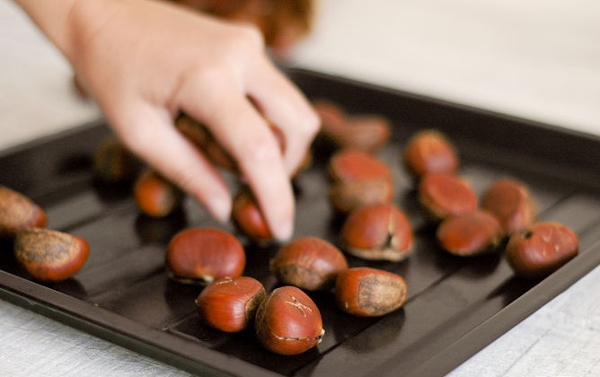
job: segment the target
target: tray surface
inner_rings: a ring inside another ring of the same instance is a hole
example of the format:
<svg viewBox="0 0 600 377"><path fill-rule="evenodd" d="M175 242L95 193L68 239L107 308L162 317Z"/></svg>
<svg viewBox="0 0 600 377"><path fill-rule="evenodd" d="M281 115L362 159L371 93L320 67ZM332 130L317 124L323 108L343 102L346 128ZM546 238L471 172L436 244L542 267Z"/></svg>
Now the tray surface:
<svg viewBox="0 0 600 377"><path fill-rule="evenodd" d="M378 156L393 169L396 189L394 201L407 213L417 238L413 255L404 262L367 262L347 255L350 266L368 265L402 274L409 287L409 299L402 309L378 319L358 318L343 313L334 306L331 292L310 293L322 312L326 334L320 346L298 356L278 356L261 348L250 331L228 335L202 325L193 303L201 288L177 284L168 279L164 265L165 246L176 232L188 227L205 226L220 227L237 234L233 227L218 225L195 201L187 200L182 210L164 219L151 219L141 215L134 204L129 186L108 186L95 181L90 161L95 147L111 133L102 121L0 153L0 183L23 192L47 210L50 227L80 236L90 242L90 258L82 270L68 281L44 285L30 279L13 260L10 243L0 244L0 297L200 375L295 376L443 375L495 339L600 263L600 168L600 140L561 129L303 70L289 70L289 74L311 99L324 98L338 103L351 113L375 113L387 116L394 125L393 140ZM559 221L572 228L580 239L580 255L543 281L529 281L516 278L501 253L469 259L450 256L436 245L433 228L426 220L415 199L414 182L404 169L400 158L404 140L421 128L437 128L448 134L459 150L462 164L460 172L480 195L493 180L510 175L528 185L538 208L538 220ZM336 242L341 219L331 210L326 194L329 181L325 172L329 151L316 143L314 165L295 180L298 212L295 237L310 235ZM269 272L267 260L277 251L277 245L258 247L239 235L246 249L248 260L245 274L259 278L269 292L279 284Z"/></svg>

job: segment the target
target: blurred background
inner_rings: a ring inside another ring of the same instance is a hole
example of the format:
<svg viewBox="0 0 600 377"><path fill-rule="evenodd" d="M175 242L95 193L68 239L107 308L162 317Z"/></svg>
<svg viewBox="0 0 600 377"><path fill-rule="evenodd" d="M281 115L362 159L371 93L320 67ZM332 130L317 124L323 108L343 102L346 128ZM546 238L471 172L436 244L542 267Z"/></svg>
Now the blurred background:
<svg viewBox="0 0 600 377"><path fill-rule="evenodd" d="M573 0L569 2L557 0L457 0L452 2L437 0L373 0L367 4L360 0L315 0L315 19L311 32L297 43L287 55L287 62L292 65L410 91L594 134L600 134L600 3L594 0ZM82 123L101 116L94 104L77 96L72 84L71 69L62 57L11 0L0 0L0 133L0 148L15 144Z"/></svg>

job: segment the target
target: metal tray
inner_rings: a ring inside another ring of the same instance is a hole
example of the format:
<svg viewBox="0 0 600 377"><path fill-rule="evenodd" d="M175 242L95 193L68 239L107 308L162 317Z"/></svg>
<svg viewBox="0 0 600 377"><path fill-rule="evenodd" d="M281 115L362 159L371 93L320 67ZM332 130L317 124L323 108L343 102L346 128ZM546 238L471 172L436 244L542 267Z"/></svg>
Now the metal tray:
<svg viewBox="0 0 600 377"><path fill-rule="evenodd" d="M326 333L321 345L299 356L277 356L260 347L250 330L237 334L223 334L200 323L194 301L201 288L178 285L168 279L164 266L165 247L172 235L183 228L195 226L220 226L195 202L187 200L182 210L165 219L155 220L140 215L133 202L130 187L105 186L94 179L90 159L96 146L111 133L102 120L0 153L0 183L23 192L45 208L49 216L49 227L81 236L89 241L92 253L83 269L71 279L57 284L41 284L30 279L14 261L9 243L0 244L0 297L90 333L200 375L273 376L429 376L444 375L544 304L600 263L600 139L554 127L393 90L308 71L290 69L289 75L311 99L331 99L354 113L375 113L387 116L394 123L393 142L379 155L393 170L396 183L395 202L407 212L416 234L416 247L412 256L402 263L366 262L348 256L350 266L367 265L398 272L407 280L410 295L403 309L378 319L357 318L341 313L334 305L330 292L311 294L322 312ZM479 194L498 177L510 176L527 183L539 208L539 219L559 221L574 229L580 240L580 255L542 281L528 281L516 278L501 253L470 259L453 257L440 250L434 239L434 228L428 225L415 200L414 183L401 165L400 155L405 139L421 128L436 128L448 134L462 155L461 175L470 181ZM314 235L336 242L340 221L328 205L326 166L329 151L316 143L314 166L296 180L298 210L295 236ZM267 261L278 246L258 247L241 237L248 254L246 274L259 278L269 291L279 284L267 269Z"/></svg>

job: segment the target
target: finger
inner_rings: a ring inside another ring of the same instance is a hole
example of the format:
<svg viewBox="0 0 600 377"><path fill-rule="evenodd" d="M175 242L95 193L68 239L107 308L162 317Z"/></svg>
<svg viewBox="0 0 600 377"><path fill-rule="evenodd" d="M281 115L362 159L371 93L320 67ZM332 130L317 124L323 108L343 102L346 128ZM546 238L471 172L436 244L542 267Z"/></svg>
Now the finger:
<svg viewBox="0 0 600 377"><path fill-rule="evenodd" d="M252 189L265 218L274 236L282 241L290 238L293 230L294 208L294 200L289 175L284 165L279 145L268 124L247 99L235 83L224 80L219 86L198 84L186 86L182 107L188 114L205 123L217 140L237 162L239 168L246 181ZM211 88L211 93L204 92L204 88ZM203 101L196 100L201 97Z"/></svg>
<svg viewBox="0 0 600 377"><path fill-rule="evenodd" d="M289 175L295 172L300 164L304 159L306 152L310 145L320 126L320 121L318 116L302 93L269 61L264 61L257 65L252 74L247 76L246 89L265 117L279 127L285 136L286 149L284 155L284 164Z"/></svg>
<svg viewBox="0 0 600 377"><path fill-rule="evenodd" d="M138 155L166 178L202 203L215 218L222 222L229 220L231 209L231 196L225 182L215 167L187 140L175 128L170 114L153 108L148 105L137 106L130 119L124 121L129 123L127 127L115 127L117 132L132 151Z"/></svg>

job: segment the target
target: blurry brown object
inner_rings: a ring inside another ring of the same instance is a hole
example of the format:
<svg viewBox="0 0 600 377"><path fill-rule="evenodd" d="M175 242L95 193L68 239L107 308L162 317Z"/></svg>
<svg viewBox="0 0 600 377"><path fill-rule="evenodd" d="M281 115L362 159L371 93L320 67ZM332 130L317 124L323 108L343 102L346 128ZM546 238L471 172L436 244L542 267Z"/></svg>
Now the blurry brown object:
<svg viewBox="0 0 600 377"><path fill-rule="evenodd" d="M433 221L441 221L448 217L476 210L478 201L475 193L468 182L457 175L448 173L431 173L423 177L419 183L418 190L418 198L419 202Z"/></svg>
<svg viewBox="0 0 600 377"><path fill-rule="evenodd" d="M183 192L176 186L172 183L164 178L154 170L148 169L140 174L134 186L133 190L135 202L140 211L146 215L155 218L159 218L166 217L178 208L179 208L185 196Z"/></svg>
<svg viewBox="0 0 600 377"><path fill-rule="evenodd" d="M175 2L206 13L228 20L255 25L263 34L266 45L272 48L275 53L283 55L295 44L309 33L312 28L314 12L314 0L172 0Z"/></svg>
<svg viewBox="0 0 600 377"><path fill-rule="evenodd" d="M492 213L499 220L505 234L509 236L513 233L527 228L533 224L535 220L537 212L535 203L526 186L516 180L509 178L503 178L496 181L488 187L483 196L481 206Z"/></svg>
<svg viewBox="0 0 600 377"><path fill-rule="evenodd" d="M441 223L438 228L436 234L439 243L444 249L452 254L460 256L473 256L492 251L499 245L502 239L502 231L499 221L490 213L483 210L476 210L471 212L448 218Z"/></svg>
<svg viewBox="0 0 600 377"><path fill-rule="evenodd" d="M332 144L337 148L344 149L358 149L371 153L375 153L388 143L392 132L392 128L389 121L386 117L375 114L364 114L348 115L339 105L323 100L313 101L313 106L315 110L320 116L322 125L320 133L320 136Z"/></svg>
<svg viewBox="0 0 600 377"><path fill-rule="evenodd" d="M121 183L128 182L136 178L140 172L143 166L141 162L120 140L115 137L109 137L101 142L95 151L93 159L93 164L95 175L102 180L109 183Z"/></svg>
<svg viewBox="0 0 600 377"><path fill-rule="evenodd" d="M40 206L21 193L4 186L0 186L0 238L5 238L10 239L14 238L19 231L32 227L45 227L48 221L47 214Z"/></svg>
<svg viewBox="0 0 600 377"><path fill-rule="evenodd" d="M407 142L404 149L402 157L404 164L410 173L419 179L426 174L443 172L448 173L456 173L459 167L459 156L456 148L446 135L434 129L425 129L414 134Z"/></svg>

